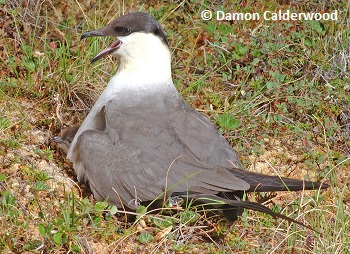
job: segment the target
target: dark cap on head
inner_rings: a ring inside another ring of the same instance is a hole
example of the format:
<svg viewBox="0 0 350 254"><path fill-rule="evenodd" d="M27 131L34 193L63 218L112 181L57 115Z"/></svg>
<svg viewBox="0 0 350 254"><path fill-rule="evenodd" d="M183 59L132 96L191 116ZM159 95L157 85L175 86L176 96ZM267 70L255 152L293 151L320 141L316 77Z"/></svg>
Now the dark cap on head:
<svg viewBox="0 0 350 254"><path fill-rule="evenodd" d="M128 14L124 15L114 20L104 27L100 29L86 32L81 36L81 39L92 36L111 36L115 37L122 36L127 36L134 32L138 32L151 33L157 36L168 46L167 40L165 34L163 30L159 24L153 17L146 13L140 12L135 12Z"/></svg>

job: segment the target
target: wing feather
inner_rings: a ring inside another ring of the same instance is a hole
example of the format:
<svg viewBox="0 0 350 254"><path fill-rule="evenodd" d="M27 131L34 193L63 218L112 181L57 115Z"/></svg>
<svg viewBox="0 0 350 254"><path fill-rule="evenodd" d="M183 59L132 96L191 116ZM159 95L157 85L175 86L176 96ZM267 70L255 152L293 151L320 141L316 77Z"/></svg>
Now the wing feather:
<svg viewBox="0 0 350 254"><path fill-rule="evenodd" d="M89 130L82 133L78 140L81 162L84 168L86 178L99 197L108 198L121 207L120 200L131 209L135 209L135 198L144 201L150 201L158 197L165 192L169 195L174 192L184 192L194 190L201 190L205 193L215 193L236 190L245 190L249 188L249 184L235 176L222 166L233 166L227 160L239 161L235 153L229 147L227 143L217 131L214 125L205 117L181 103L172 106L170 112L159 110L159 105L155 107L151 105L141 114L138 107L123 108L118 102L112 101L104 107L106 130ZM216 152L217 143L223 144L224 148ZM206 133L200 138L199 133Z"/></svg>

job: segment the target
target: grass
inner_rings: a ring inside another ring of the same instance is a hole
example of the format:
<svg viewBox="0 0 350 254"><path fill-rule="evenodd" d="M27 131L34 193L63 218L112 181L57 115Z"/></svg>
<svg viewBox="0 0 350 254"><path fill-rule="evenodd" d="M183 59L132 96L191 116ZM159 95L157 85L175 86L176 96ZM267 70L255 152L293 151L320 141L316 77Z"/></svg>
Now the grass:
<svg viewBox="0 0 350 254"><path fill-rule="evenodd" d="M28 252L35 253L86 252L165 253L169 252L204 253L347 253L350 247L349 226L349 145L350 90L349 61L349 4L345 1L298 1L289 5L283 1L239 1L227 2L197 1L141 3L134 1L128 3L93 1L81 3L77 1L14 1L1 2L0 71L0 205L0 250L4 253ZM332 186L325 192L278 193L272 196L266 194L252 195L250 199L266 203L273 210L292 217L314 228L319 234L281 220L275 221L265 214L247 211L233 224L209 213L199 213L196 207L179 208L178 213L156 212L141 209L136 212L136 222L125 221L122 212L104 202L96 202L76 184L72 167L52 145L49 138L57 135L64 126L81 122L117 68L111 57L92 65L88 62L100 49L108 45L108 40L78 40L83 31L100 27L121 14L123 9L126 13L135 10L147 11L159 20L166 31L173 57L173 76L175 84L187 103L210 117L240 155L242 162L248 170L291 177L326 181ZM233 11L239 12L258 12L289 8L297 12L338 10L340 19L336 22L278 21L202 21L199 14L203 9Z"/></svg>

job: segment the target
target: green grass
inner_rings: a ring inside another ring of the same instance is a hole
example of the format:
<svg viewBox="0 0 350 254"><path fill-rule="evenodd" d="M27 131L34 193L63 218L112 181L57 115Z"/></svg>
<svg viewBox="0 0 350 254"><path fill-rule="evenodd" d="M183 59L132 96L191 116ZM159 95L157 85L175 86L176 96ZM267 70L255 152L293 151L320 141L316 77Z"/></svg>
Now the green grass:
<svg viewBox="0 0 350 254"><path fill-rule="evenodd" d="M28 1L22 5L17 0L1 2L0 69L0 251L4 253L30 251L34 253L82 252L91 249L101 253L124 252L243 253L348 253L350 248L349 225L349 187L350 149L349 120L345 116L350 115L349 36L349 3L345 1L310 1L289 6L281 1L191 1L170 3L161 1L151 4L134 1L123 4L116 1L91 1L90 5L71 0L67 2L42 2ZM123 212L105 202L96 202L76 184L72 167L52 145L48 139L56 135L64 126L81 122L117 68L111 57L90 65L90 59L111 42L107 39L78 40L82 32L102 26L112 19L122 14L124 8L126 13L135 10L147 11L159 20L166 31L173 57L172 63L174 83L186 102L211 118L240 155L243 164L251 171L330 182L331 188L324 192L279 193L271 198L266 194L249 196L251 200L264 202L273 210L292 217L315 229L319 234L302 227L255 212L246 211L240 219L233 224L209 213L200 213L196 207L181 208L177 213L144 210L136 211L136 222L125 221ZM233 22L200 20L200 12L205 9L244 12L259 12L288 8L297 12L338 10L340 19L336 22L328 21L309 22L305 21L245 21Z"/></svg>

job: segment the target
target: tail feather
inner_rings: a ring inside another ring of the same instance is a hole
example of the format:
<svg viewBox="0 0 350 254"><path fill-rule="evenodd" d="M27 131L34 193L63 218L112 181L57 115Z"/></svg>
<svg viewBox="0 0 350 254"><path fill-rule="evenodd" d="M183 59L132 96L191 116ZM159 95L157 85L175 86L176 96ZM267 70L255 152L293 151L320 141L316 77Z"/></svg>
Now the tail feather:
<svg viewBox="0 0 350 254"><path fill-rule="evenodd" d="M235 221L239 215L241 215L243 211L242 208L243 208L260 212L271 215L275 219L279 218L305 227L313 231L317 232L315 230L301 222L300 222L282 214L273 211L267 207L261 204L254 202L239 200L236 199L232 200L220 197L213 195L194 194L190 195L181 195L181 194L177 197L188 198L193 198L197 202L201 204L205 204L222 211L225 217L230 221Z"/></svg>
<svg viewBox="0 0 350 254"><path fill-rule="evenodd" d="M316 232L314 229L308 226L303 223L293 219L289 217L279 213L273 212L272 210L265 206L258 203L246 201L234 200L229 200L227 202L229 205L230 206L234 207L238 206L248 209L260 212L271 215L274 219L280 218L281 219L288 221L292 223L295 223ZM226 214L224 210L224 214L226 217Z"/></svg>
<svg viewBox="0 0 350 254"><path fill-rule="evenodd" d="M292 191L309 190L324 189L329 187L329 185L324 183L292 179L293 178L285 178L277 176L270 176L262 174L244 170L236 169L232 169L231 172L237 177L249 183L250 187L247 191L250 192L260 192L283 191Z"/></svg>

